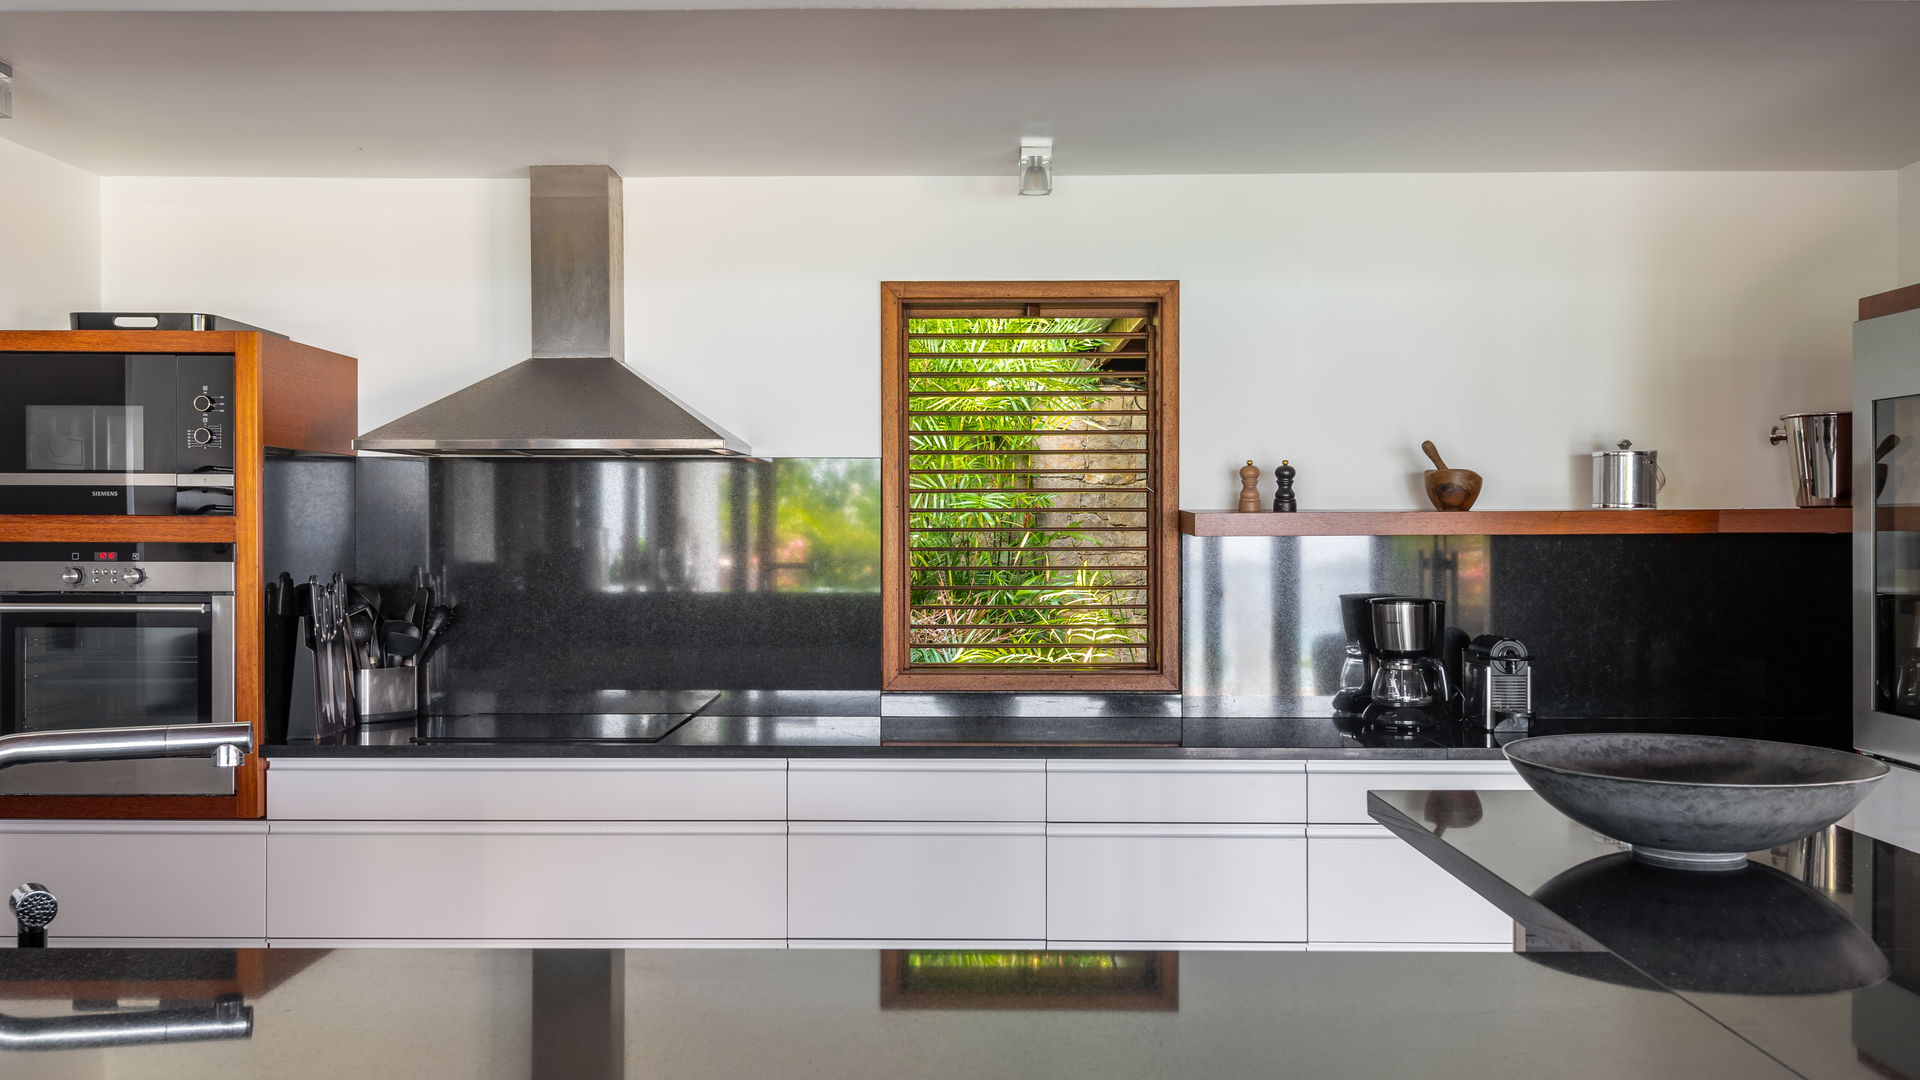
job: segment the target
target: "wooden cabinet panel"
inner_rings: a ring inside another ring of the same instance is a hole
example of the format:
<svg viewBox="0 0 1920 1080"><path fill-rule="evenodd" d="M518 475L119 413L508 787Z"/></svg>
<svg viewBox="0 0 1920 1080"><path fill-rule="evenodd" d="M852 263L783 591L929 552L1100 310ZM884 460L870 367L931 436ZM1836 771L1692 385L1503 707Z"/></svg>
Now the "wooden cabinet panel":
<svg viewBox="0 0 1920 1080"><path fill-rule="evenodd" d="M814 939L1018 940L1038 943L1046 938L1046 841L1042 824L795 823L790 826L788 932L792 937Z"/></svg>
<svg viewBox="0 0 1920 1080"><path fill-rule="evenodd" d="M0 827L0 882L7 888L27 880L45 885L59 899L60 911L49 932L54 941L75 938L261 938L265 933L266 828L263 822L15 822Z"/></svg>
<svg viewBox="0 0 1920 1080"><path fill-rule="evenodd" d="M1306 892L1307 864L1305 830L1299 826L1212 825L1050 825L1048 829L1048 936L1055 941L1182 943L1187 942L1300 943L1307 939Z"/></svg>
<svg viewBox="0 0 1920 1080"><path fill-rule="evenodd" d="M275 823L269 837L268 936L275 939L509 939L784 938L785 830L780 824L611 824L584 822L519 825L441 822L385 823Z"/></svg>
<svg viewBox="0 0 1920 1080"><path fill-rule="evenodd" d="M276 760L270 774L268 814L276 820L467 820L785 821L786 813L786 762L782 759L719 760L497 759L417 759L405 761L328 761L295 758Z"/></svg>
<svg viewBox="0 0 1920 1080"><path fill-rule="evenodd" d="M795 759L790 762L788 782L788 817L796 821L1041 822L1046 814L1046 762L1038 760L948 759L869 760L853 759Z"/></svg>
<svg viewBox="0 0 1920 1080"><path fill-rule="evenodd" d="M1303 761L1050 761L1047 782L1047 820L1051 822L1278 823L1297 823L1306 821L1306 781Z"/></svg>

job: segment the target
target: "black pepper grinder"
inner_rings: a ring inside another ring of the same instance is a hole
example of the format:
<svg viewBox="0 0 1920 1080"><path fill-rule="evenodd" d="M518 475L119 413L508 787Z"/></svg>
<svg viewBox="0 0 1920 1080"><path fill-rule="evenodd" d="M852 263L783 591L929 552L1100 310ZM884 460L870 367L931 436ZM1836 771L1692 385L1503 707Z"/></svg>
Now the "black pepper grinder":
<svg viewBox="0 0 1920 1080"><path fill-rule="evenodd" d="M1282 465L1276 468L1277 489L1273 502L1273 511L1278 512L1294 512L1298 509L1293 487L1296 471L1287 460L1283 459Z"/></svg>

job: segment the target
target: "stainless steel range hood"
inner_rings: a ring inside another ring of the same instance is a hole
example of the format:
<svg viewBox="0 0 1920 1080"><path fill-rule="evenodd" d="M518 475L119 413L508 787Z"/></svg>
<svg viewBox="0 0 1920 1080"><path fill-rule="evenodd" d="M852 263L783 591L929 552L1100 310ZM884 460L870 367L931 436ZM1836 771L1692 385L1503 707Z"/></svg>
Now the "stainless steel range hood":
<svg viewBox="0 0 1920 1080"><path fill-rule="evenodd" d="M532 358L371 431L354 441L356 449L441 457L672 457L747 456L748 444L685 405L619 360L624 342L622 208L621 177L606 165L537 166L531 167Z"/></svg>

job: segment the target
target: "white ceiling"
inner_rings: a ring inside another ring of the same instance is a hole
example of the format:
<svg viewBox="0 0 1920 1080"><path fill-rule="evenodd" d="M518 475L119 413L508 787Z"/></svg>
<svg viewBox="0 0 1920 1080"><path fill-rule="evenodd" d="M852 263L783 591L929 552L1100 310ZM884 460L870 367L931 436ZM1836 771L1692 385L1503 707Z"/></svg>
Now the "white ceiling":
<svg viewBox="0 0 1920 1080"><path fill-rule="evenodd" d="M1787 0L1781 2L1388 4L1113 10L604 12L600 13L0 14L0 57L15 64L15 119L0 122L2 136L105 175L509 176L531 162L607 161L627 175L977 174L1007 171L1020 133L1054 135L1059 174L1691 169L1886 169L1920 160L1920 3Z"/></svg>
<svg viewBox="0 0 1920 1080"><path fill-rule="evenodd" d="M945 9L1194 7L1273 6L1352 3L1458 3L1476 0L0 0L0 12L295 12L594 11L780 9ZM1482 2L1536 2L1540 0L1478 0ZM1547 0L1551 2L1605 2L1609 0Z"/></svg>

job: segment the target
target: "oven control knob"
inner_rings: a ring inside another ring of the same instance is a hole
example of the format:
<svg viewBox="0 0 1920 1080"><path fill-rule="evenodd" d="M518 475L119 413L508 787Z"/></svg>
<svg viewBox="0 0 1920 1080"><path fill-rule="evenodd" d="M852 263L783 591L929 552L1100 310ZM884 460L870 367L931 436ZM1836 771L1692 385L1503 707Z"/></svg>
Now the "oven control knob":
<svg viewBox="0 0 1920 1080"><path fill-rule="evenodd" d="M63 583L70 585L76 585L81 583L84 577L83 571L77 567L68 567L63 570L60 576Z"/></svg>
<svg viewBox="0 0 1920 1080"><path fill-rule="evenodd" d="M195 445L202 446L210 444L214 437L213 431L205 426L192 430L189 434L190 439Z"/></svg>
<svg viewBox="0 0 1920 1080"><path fill-rule="evenodd" d="M127 567L123 570L122 578L127 585L137 585L146 581L148 577L147 571L138 567Z"/></svg>
<svg viewBox="0 0 1920 1080"><path fill-rule="evenodd" d="M211 396L204 394L200 394L193 399L191 405L193 411L200 413L208 413L213 410L215 403Z"/></svg>

